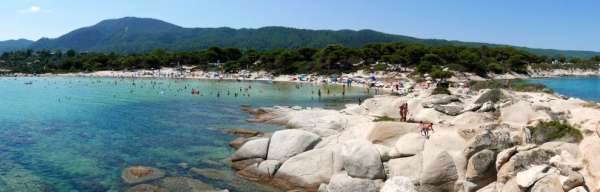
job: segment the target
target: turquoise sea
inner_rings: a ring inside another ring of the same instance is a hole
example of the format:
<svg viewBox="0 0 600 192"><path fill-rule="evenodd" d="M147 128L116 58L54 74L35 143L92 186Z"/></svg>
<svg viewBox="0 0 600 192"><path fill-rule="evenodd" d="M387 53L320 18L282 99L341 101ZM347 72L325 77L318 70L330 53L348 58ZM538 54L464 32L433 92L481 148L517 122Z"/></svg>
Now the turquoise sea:
<svg viewBox="0 0 600 192"><path fill-rule="evenodd" d="M223 133L220 129L238 127L270 131L281 128L273 125L247 123L248 115L240 111L241 106L255 106L293 105L338 108L345 104L368 96L364 88L348 88L342 96L342 87L304 85L285 83L190 80L96 78L54 77L19 78L0 76L0 191L70 191L122 191L129 187L120 178L121 170L132 165L141 165L155 167L165 171L168 176L183 176L193 178L209 184L216 188L226 188L232 191L260 191L265 189L237 178L223 161L233 152L227 145L234 137ZM190 172L182 163L195 168L208 168L218 171L207 176ZM201 95L190 95L192 87L201 90ZM324 96L320 99L316 96L319 88Z"/></svg>
<svg viewBox="0 0 600 192"><path fill-rule="evenodd" d="M567 96L572 97L600 102L600 77L596 76L591 76L587 77L567 77L551 78L535 79L529 80L530 82L543 84L549 87L559 94Z"/></svg>

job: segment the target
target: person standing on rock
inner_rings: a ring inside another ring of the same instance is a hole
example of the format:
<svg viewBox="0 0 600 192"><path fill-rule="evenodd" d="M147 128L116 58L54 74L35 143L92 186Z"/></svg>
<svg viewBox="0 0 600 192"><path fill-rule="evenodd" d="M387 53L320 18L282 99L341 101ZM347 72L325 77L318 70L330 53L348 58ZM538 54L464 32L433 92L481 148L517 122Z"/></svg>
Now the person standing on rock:
<svg viewBox="0 0 600 192"><path fill-rule="evenodd" d="M427 138L428 140L429 138L429 131L430 131L434 132L433 127L433 123L426 123L422 121L420 121L421 130L421 134Z"/></svg>
<svg viewBox="0 0 600 192"><path fill-rule="evenodd" d="M404 104L401 104L399 108L400 112L400 120L401 122L405 122L407 121L408 107L407 103L402 103Z"/></svg>

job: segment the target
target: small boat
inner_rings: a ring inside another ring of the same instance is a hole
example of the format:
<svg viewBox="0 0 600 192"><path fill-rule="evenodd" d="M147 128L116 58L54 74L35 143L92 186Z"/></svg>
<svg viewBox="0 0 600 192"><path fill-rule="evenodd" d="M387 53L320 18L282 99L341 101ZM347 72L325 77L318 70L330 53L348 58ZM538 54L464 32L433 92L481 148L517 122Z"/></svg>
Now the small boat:
<svg viewBox="0 0 600 192"><path fill-rule="evenodd" d="M31 82L25 82L25 85L32 85L34 83L30 81Z"/></svg>

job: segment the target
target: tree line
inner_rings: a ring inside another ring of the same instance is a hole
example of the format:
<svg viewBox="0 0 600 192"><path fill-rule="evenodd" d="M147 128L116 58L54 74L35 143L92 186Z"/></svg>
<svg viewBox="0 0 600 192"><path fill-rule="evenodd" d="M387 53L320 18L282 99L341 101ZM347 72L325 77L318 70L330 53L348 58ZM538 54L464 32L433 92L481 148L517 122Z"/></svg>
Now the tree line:
<svg viewBox="0 0 600 192"><path fill-rule="evenodd" d="M448 45L442 46L429 46L417 43L380 43L365 45L359 48L352 48L334 44L318 49L313 48L281 49L262 51L214 47L197 51L170 52L160 49L141 54L126 54L91 52L78 52L73 50L63 51L57 50L53 51L47 50L35 51L31 50L10 52L3 53L0 57L0 68L10 69L16 72L35 73L88 72L102 70L119 70L156 69L162 67L194 66L199 70L209 70L227 72L237 72L241 70L257 71L262 70L271 72L275 74L295 74L306 73L329 74L348 72L359 70L397 70L403 68L414 68L417 73L423 74L427 73L442 76L450 76L449 71L471 72L482 75L493 73L504 73L508 72L527 73L527 67L543 64L556 63L574 63L584 66L597 66L600 61L600 57L594 57L590 59L569 59L559 56L555 57L539 56L522 50L509 47L469 47Z"/></svg>

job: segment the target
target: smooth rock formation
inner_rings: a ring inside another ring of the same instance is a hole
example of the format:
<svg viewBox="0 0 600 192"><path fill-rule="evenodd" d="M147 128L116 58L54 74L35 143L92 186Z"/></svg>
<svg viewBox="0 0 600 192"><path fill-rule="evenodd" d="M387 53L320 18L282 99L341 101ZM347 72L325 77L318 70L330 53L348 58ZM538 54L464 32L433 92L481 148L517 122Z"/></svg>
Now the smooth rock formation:
<svg viewBox="0 0 600 192"><path fill-rule="evenodd" d="M375 179L384 179L385 177L382 161L379 153L377 149L374 145L369 142L365 140L351 140L346 142L342 146L341 154L343 161L343 168L347 171L348 175L356 178Z"/></svg>
<svg viewBox="0 0 600 192"><path fill-rule="evenodd" d="M383 186L380 191L381 192L417 192L415 187L410 178L399 176L395 176L397 177L392 177L385 181L385 182Z"/></svg>
<svg viewBox="0 0 600 192"><path fill-rule="evenodd" d="M434 107L433 107L436 111L452 116L456 116L462 113L463 112L463 108L462 106L452 105L434 105Z"/></svg>
<svg viewBox="0 0 600 192"><path fill-rule="evenodd" d="M279 187L290 190L293 189L298 189L302 190L307 189L317 189L321 183L328 183L331 177L337 172L342 170L341 162L335 160L334 149L328 148L322 148L320 149L316 149L302 153L291 158L284 162L274 176L274 183Z"/></svg>
<svg viewBox="0 0 600 192"><path fill-rule="evenodd" d="M563 190L560 180L559 176L555 174L551 175L549 175L542 178L533 185L533 187L528 191L533 192L562 192Z"/></svg>
<svg viewBox="0 0 600 192"><path fill-rule="evenodd" d="M538 165L540 166L535 166L525 171L519 172L518 172L516 176L516 181L519 186L523 188L528 188L534 184L537 181L542 178L552 174L556 174L555 170L548 166L542 165Z"/></svg>
<svg viewBox="0 0 600 192"><path fill-rule="evenodd" d="M405 156L411 156L419 153L423 151L426 139L426 138L421 135L418 133L409 133L404 135L398 139L394 146L397 152L404 155Z"/></svg>
<svg viewBox="0 0 600 192"><path fill-rule="evenodd" d="M268 150L267 160L273 160L284 161L296 155L311 149L320 141L320 137L316 134L301 130L291 129L277 131L272 135Z"/></svg>
<svg viewBox="0 0 600 192"><path fill-rule="evenodd" d="M390 177L400 176L409 178L413 183L420 183L420 177L422 170L423 159L421 154L417 154L417 155L409 157L400 158L392 159L388 162L389 172Z"/></svg>
<svg viewBox="0 0 600 192"><path fill-rule="evenodd" d="M327 187L328 192L359 192L357 191L364 192L378 192L383 184L383 181L379 180L361 179L357 178L353 178L344 173L340 173L333 176L330 181Z"/></svg>
<svg viewBox="0 0 600 192"><path fill-rule="evenodd" d="M126 183L130 184L134 184L141 183L161 178L165 176L164 172L158 169L150 167L140 166L133 166L127 168L122 172L121 177Z"/></svg>
<svg viewBox="0 0 600 192"><path fill-rule="evenodd" d="M424 166L420 178L421 178L420 185L421 183L420 189L427 191L453 191L454 183L458 178L457 168L452 157L447 152L443 152L437 155L436 159L432 161L428 164Z"/></svg>
<svg viewBox="0 0 600 192"><path fill-rule="evenodd" d="M259 139L251 140L247 142L238 149L231 158L232 161L238 161L242 160L259 158L266 159L267 157L267 151L269 147L269 138L261 138Z"/></svg>
<svg viewBox="0 0 600 192"><path fill-rule="evenodd" d="M479 180L484 180L490 178L496 178L492 176L496 173L493 167L495 160L495 154L493 151L485 149L473 155L468 161L466 173L466 180L473 182L478 183Z"/></svg>

